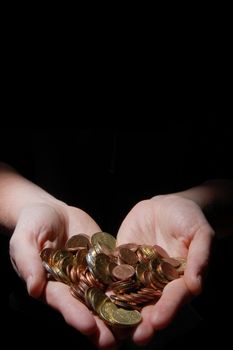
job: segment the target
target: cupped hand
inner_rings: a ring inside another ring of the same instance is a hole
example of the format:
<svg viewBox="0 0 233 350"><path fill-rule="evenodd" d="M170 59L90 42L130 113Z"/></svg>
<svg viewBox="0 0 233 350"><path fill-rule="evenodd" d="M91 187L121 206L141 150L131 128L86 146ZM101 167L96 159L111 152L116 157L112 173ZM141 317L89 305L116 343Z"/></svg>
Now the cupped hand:
<svg viewBox="0 0 233 350"><path fill-rule="evenodd" d="M204 272L208 264L214 232L212 228L207 221L200 207L194 202L177 195L161 195L148 200L139 202L129 213L121 224L117 237L117 244L131 243L155 245L159 245L165 249L171 257L185 257L187 260L186 268L183 276L167 284L163 291L162 296L156 304L147 306L142 309L142 314L143 320L135 329L132 336L135 343L139 345L148 343L153 336L156 330L166 327L172 320L182 305L193 297L201 292L203 281Z"/></svg>
<svg viewBox="0 0 233 350"><path fill-rule="evenodd" d="M14 266L20 276L26 283L29 294L36 298L43 297L47 304L58 310L63 316L67 323L82 333L90 338L99 349L104 349L113 348L116 344L115 339L112 333L102 320L92 314L86 306L72 296L67 285L54 281L47 281L45 271L40 256L40 252L43 248L50 247L55 249L63 247L68 238L73 235L79 233L84 233L90 235L101 230L93 219L86 213L80 209L61 204L60 203L37 203L24 207L22 210L14 232L10 242L10 255Z"/></svg>

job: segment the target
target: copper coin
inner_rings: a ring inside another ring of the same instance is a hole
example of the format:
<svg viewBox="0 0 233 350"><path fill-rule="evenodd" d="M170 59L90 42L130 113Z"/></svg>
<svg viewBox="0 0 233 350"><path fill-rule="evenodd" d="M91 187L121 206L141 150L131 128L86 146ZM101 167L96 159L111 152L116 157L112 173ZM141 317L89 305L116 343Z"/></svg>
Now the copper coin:
<svg viewBox="0 0 233 350"><path fill-rule="evenodd" d="M135 274L135 270L133 266L126 264L122 264L114 267L112 271L112 275L119 280L126 280L130 278Z"/></svg>
<svg viewBox="0 0 233 350"><path fill-rule="evenodd" d="M41 251L40 255L41 259L47 263L50 264L51 257L54 252L54 249L50 248L45 248Z"/></svg>
<svg viewBox="0 0 233 350"><path fill-rule="evenodd" d="M118 251L119 251L120 248L126 248L132 250L133 252L137 252L136 251L138 248L138 244L134 243L127 243L117 246L115 250Z"/></svg>
<svg viewBox="0 0 233 350"><path fill-rule="evenodd" d="M121 261L125 263L130 265L134 265L138 262L138 258L136 254L131 250L127 248L119 248L119 257Z"/></svg>
<svg viewBox="0 0 233 350"><path fill-rule="evenodd" d="M70 251L75 251L79 249L77 248L84 247L88 249L89 249L90 245L90 241L88 236L85 234L76 234L78 235L74 235L69 238L65 245L65 249L69 250Z"/></svg>
<svg viewBox="0 0 233 350"><path fill-rule="evenodd" d="M161 268L162 273L166 278L169 281L171 281L175 279L179 278L179 274L175 268L170 264L167 262L161 262L160 266Z"/></svg>
<svg viewBox="0 0 233 350"><path fill-rule="evenodd" d="M179 267L181 263L180 262L179 260L171 257L167 257L169 258L163 258L163 261L168 263L174 267Z"/></svg>
<svg viewBox="0 0 233 350"><path fill-rule="evenodd" d="M165 249L164 249L160 246L155 244L154 246L153 244L153 248L157 251L158 255L164 258L168 258L169 256Z"/></svg>

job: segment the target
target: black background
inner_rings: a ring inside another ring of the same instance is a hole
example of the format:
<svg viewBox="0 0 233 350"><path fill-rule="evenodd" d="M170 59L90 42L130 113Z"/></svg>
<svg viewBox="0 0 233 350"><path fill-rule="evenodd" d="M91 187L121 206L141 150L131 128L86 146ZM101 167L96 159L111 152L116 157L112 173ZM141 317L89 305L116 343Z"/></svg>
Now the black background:
<svg viewBox="0 0 233 350"><path fill-rule="evenodd" d="M71 205L77 206L86 211L97 221L103 230L115 234L123 218L138 201L157 194L175 192L198 184L203 181L213 178L233 178L232 165L233 136L230 120L209 112L200 114L188 113L183 119L160 116L152 121L154 125L145 127L143 123L139 128L122 128L1 128L0 159L12 165L22 174L58 198ZM38 344L43 345L43 340L49 337L49 343L59 347L64 342L69 342L69 346L78 342L77 347L81 349L87 345L86 338L81 336L77 339L77 333L64 325L61 315L28 297L23 284L15 274L10 265L8 254L8 239L1 234L1 261L0 266L2 279L1 296L2 309L6 310L1 316L3 321L23 342L29 332L38 339ZM230 283L232 262L231 264L232 237L217 242L204 290L201 296L193 301L192 306L197 311L201 321L191 331L176 337L162 348L193 348L201 345L201 341L205 344L217 343L221 344L230 341L229 327L226 318L231 316L232 301ZM37 336L39 328L42 336Z"/></svg>

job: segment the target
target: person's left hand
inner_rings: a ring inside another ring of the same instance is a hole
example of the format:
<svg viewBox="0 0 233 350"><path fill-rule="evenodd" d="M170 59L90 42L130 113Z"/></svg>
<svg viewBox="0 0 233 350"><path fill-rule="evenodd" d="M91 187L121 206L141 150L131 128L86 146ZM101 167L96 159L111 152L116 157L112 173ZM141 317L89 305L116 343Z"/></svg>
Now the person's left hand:
<svg viewBox="0 0 233 350"><path fill-rule="evenodd" d="M161 297L158 302L154 305L145 306L142 310L143 321L134 329L132 336L135 343L141 345L148 343L156 331L165 327L170 323L180 308L183 304L201 291L203 275L209 259L210 253L211 243L214 233L212 228L207 221L202 211L198 205L192 201L176 195L164 195L155 197L151 199L140 202L131 210L122 223L117 236L117 244L133 243L151 245L157 244L166 250L171 257L183 257L187 258L187 265L185 271L184 276L168 283L164 289Z"/></svg>

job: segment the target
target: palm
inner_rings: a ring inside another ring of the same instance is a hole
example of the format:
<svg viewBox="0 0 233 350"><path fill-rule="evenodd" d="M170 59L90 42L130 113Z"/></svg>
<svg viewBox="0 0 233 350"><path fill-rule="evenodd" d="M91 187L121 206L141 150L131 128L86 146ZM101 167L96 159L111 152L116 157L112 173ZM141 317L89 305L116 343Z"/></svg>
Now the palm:
<svg viewBox="0 0 233 350"><path fill-rule="evenodd" d="M86 306L74 298L71 294L68 286L62 283L53 281L47 281L45 272L43 268L39 254L44 247L61 248L69 237L78 233L85 233L91 236L95 232L100 231L99 227L91 217L80 209L70 207L60 208L45 204L39 204L30 207L23 210L10 243L10 251L12 259L14 260L20 275L26 281L28 290L31 295L35 297L39 297L43 294L47 304L60 311L67 323L74 327L82 333L88 335L99 348L115 344L115 340L112 333L102 320L92 314Z"/></svg>
<svg viewBox="0 0 233 350"><path fill-rule="evenodd" d="M169 283L164 289L163 294L159 301L154 305L145 307L142 311L143 321L137 328L134 333L133 338L136 343L147 343L155 330L166 326L172 319L181 305L193 294L197 294L200 290L200 277L208 261L210 246L212 235L212 230L205 218L199 207L191 201L175 196L159 196L149 200L140 202L132 209L123 222L119 230L117 237L118 244L133 242L140 244L158 244L168 252L170 256L177 257L187 257L187 266L184 277Z"/></svg>

